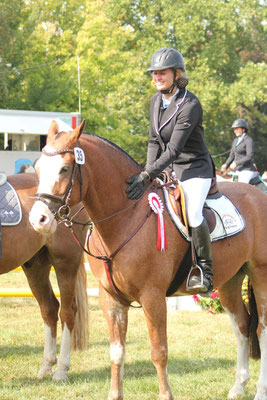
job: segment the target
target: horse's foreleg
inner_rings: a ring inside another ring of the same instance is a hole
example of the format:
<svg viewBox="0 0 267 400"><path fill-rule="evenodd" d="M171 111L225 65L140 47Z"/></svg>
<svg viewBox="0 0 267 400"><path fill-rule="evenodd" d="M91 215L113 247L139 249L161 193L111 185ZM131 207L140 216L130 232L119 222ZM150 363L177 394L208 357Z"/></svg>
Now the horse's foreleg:
<svg viewBox="0 0 267 400"><path fill-rule="evenodd" d="M235 276L229 281L219 290L221 303L229 315L237 342L237 367L235 384L234 385L229 392L228 397L230 399L234 399L243 393L245 386L249 380L249 324L250 318L242 299L241 288L244 275L241 273Z"/></svg>
<svg viewBox="0 0 267 400"><path fill-rule="evenodd" d="M68 382L67 371L69 370L70 364L70 358L71 336L71 331L68 327L66 323L64 323L63 328L61 343L60 347L60 351L57 363L57 367L54 374L53 375L53 380L60 381L64 381Z"/></svg>
<svg viewBox="0 0 267 400"><path fill-rule="evenodd" d="M167 338L167 321L166 323L167 318L166 303L165 297L160 294L150 292L146 297L141 299L146 319L150 338L151 352L151 359L157 371L159 386L159 400L173 400L167 372L168 351Z"/></svg>
<svg viewBox="0 0 267 400"><path fill-rule="evenodd" d="M125 353L125 344L128 321L128 308L122 305L108 294L103 288L101 284L99 286L99 298L100 304L108 324L109 332L110 348L111 370L111 385L108 400L123 400L123 376Z"/></svg>
<svg viewBox="0 0 267 400"><path fill-rule="evenodd" d="M60 317L61 321L62 329L62 336L59 357L58 355L57 367L53 376L53 380L62 381L68 381L67 372L70 366L71 337L72 332L74 327L75 316L77 309L75 301L76 274L78 270L79 265L73 269L70 264L66 269L67 262L65 261L60 264L55 262L54 267L56 272L61 299Z"/></svg>
<svg viewBox="0 0 267 400"><path fill-rule="evenodd" d="M38 377L41 378L48 375L52 375L52 366L57 363L56 352L56 345L57 327L59 303L54 294L49 279L50 264L44 265L40 263L42 257L33 258L33 259L26 263L27 267L23 266L23 269L28 281L30 287L39 305L42 316L45 326L45 340L43 358L43 363L38 373Z"/></svg>
<svg viewBox="0 0 267 400"><path fill-rule="evenodd" d="M56 364L57 360L56 355L56 335L53 335L52 332L51 328L45 323L45 341L43 359L43 363L41 367L38 372L38 378L42 378L48 375L53 375L52 368L54 364Z"/></svg>

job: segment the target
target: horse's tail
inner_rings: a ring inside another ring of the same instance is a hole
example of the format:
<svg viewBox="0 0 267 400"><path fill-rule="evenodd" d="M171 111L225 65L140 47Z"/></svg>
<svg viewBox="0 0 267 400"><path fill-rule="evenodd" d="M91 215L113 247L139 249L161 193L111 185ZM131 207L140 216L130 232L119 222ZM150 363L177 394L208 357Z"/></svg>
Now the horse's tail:
<svg viewBox="0 0 267 400"><path fill-rule="evenodd" d="M77 307L77 311L76 313L74 327L72 335L72 348L75 350L83 350L88 347L89 333L89 311L87 291L87 277L86 270L84 264L84 260L83 257L78 271L77 278L75 294L75 300Z"/></svg>
<svg viewBox="0 0 267 400"><path fill-rule="evenodd" d="M248 284L249 310L250 314L250 356L254 359L260 359L261 355L261 354L258 337L257 335L258 319L258 314L255 297L254 293L253 288L250 282Z"/></svg>

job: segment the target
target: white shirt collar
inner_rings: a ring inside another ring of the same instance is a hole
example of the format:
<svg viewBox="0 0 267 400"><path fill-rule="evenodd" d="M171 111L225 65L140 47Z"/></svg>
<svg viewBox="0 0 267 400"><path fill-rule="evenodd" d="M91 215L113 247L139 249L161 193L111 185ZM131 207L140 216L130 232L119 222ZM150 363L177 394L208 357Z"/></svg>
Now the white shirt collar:
<svg viewBox="0 0 267 400"><path fill-rule="evenodd" d="M242 135L237 138L236 146L237 145L243 140L243 139L246 135L246 133L245 131Z"/></svg>
<svg viewBox="0 0 267 400"><path fill-rule="evenodd" d="M169 98L165 98L164 94L162 94L162 105L164 109L168 107L174 97L179 93L179 89L177 88L176 92L170 97Z"/></svg>

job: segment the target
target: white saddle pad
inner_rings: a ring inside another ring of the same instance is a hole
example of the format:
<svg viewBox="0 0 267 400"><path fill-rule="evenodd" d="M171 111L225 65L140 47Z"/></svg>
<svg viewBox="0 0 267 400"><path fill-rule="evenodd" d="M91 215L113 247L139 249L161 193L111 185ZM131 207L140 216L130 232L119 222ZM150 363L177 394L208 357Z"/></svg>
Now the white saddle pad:
<svg viewBox="0 0 267 400"><path fill-rule="evenodd" d="M213 231L210 235L212 241L216 241L228 237L233 236L244 230L246 226L245 220L236 207L229 198L223 195L216 199L207 199L206 201L207 205L211 208L214 213L216 217L216 225ZM188 230L185 225L181 222L180 218L176 215L171 205L168 195L167 189L163 186L163 191L165 203L168 212L172 220L176 227L182 235L187 241L190 241L190 238Z"/></svg>

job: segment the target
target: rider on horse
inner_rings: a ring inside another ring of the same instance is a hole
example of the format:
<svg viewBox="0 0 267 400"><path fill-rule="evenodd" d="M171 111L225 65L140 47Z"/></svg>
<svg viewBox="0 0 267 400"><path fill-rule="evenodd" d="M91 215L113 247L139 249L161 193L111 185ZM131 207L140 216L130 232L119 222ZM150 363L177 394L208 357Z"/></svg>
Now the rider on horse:
<svg viewBox="0 0 267 400"><path fill-rule="evenodd" d="M232 125L236 137L233 141L231 151L229 156L225 163L221 166L221 170L225 173L229 165L232 170L238 170L238 181L240 182L249 183L252 178L256 177L258 173L255 167L253 158L254 156L254 143L252 138L247 135L248 127L247 120L240 118L234 121Z"/></svg>
<svg viewBox="0 0 267 400"><path fill-rule="evenodd" d="M197 263L203 272L203 279L199 276L192 276L189 281L188 287L191 291L196 289L204 293L209 292L213 287L212 256L209 228L203 214L203 206L210 188L212 179L215 175L214 165L204 140L204 132L202 124L203 113L201 105L197 97L186 89L188 83L183 56L180 52L172 48L163 48L153 53L148 70L152 73L153 82L158 91L152 98L150 104L150 127L146 167L140 174L130 177L126 182L131 185L125 190L129 199L133 200L141 197L149 183L160 174L163 170L168 169L175 173L184 192L187 206L187 216L197 257Z"/></svg>

